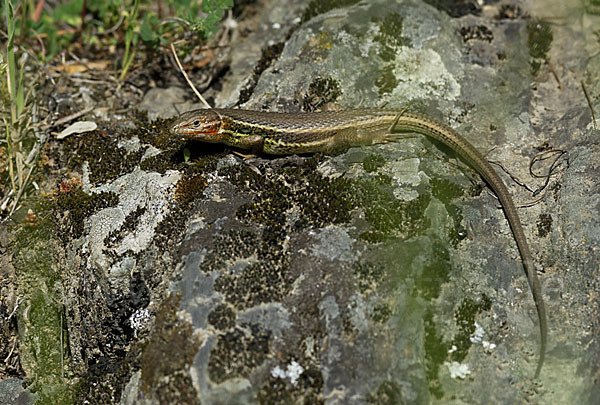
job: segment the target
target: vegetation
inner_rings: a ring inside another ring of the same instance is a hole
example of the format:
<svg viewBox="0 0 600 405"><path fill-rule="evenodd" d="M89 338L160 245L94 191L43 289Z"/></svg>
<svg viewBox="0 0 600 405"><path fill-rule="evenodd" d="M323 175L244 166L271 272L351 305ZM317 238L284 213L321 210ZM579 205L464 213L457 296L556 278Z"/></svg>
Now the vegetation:
<svg viewBox="0 0 600 405"><path fill-rule="evenodd" d="M119 0L97 1L75 0L0 0L0 126L0 223L12 218L19 219L13 233L12 260L17 282L14 287L19 300L12 310L18 320L19 345L17 349L21 371L30 381L29 389L36 393L39 404L74 403L77 393L77 380L69 378L70 371L68 345L65 340L65 311L62 287L64 269L58 268L55 242L61 235L48 205L49 198L35 198L36 174L43 166L42 152L52 126L44 120L47 113L38 108L39 100L46 100L50 86L37 86L44 81L54 81L58 75L51 73L60 63L59 56L74 60L78 57L92 61L95 55L113 62L106 71L115 77L116 87L123 83L134 62L143 54L159 51L167 45L183 38L195 45L216 34L225 11L233 7L233 0L169 0L162 2L143 0ZM54 202L59 205L72 198L81 211L95 208L88 195L79 189L77 179L60 182L58 195ZM94 201L111 202L96 194ZM0 307L5 303L5 296L0 298ZM73 215L82 214L71 207ZM193 46L180 47L185 51ZM33 207L28 212L22 207Z"/></svg>
<svg viewBox="0 0 600 405"><path fill-rule="evenodd" d="M97 50L111 48L117 56L112 67L117 72L119 81L124 80L133 62L141 53L154 51L186 35L196 42L215 35L225 11L233 7L233 0L169 0L162 2L147 0L114 0L100 1L70 0L62 2L53 2L42 0L0 0L2 5L0 32L6 32L0 56L0 102L2 106L1 119L4 136L0 136L0 218L7 218L18 208L20 198L30 185L33 172L38 163L40 152L46 140L46 128L41 128L34 102L36 86L47 66L62 52L67 51L77 54L93 54Z"/></svg>
<svg viewBox="0 0 600 405"><path fill-rule="evenodd" d="M4 0L2 12L5 18L7 35L6 50L6 63L4 63L4 55L0 53L0 102L2 106L2 124L4 135L3 140L0 144L0 159L5 160L0 167L0 175L6 185L0 209L12 213L29 180L43 141L43 135L33 131L32 118L36 113L32 109L31 97L34 86L34 82L26 85L24 72L29 53L25 52L17 59L15 39L17 34L18 20L15 19L13 5L10 0ZM14 202L11 207L10 201Z"/></svg>

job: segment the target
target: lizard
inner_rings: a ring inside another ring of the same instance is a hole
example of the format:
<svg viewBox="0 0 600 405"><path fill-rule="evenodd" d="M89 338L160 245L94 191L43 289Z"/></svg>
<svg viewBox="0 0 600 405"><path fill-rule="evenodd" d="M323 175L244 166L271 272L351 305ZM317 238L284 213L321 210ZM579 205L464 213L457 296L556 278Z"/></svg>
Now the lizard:
<svg viewBox="0 0 600 405"><path fill-rule="evenodd" d="M429 137L446 145L475 170L482 177L498 198L515 239L536 307L540 331L540 352L534 378L539 377L544 362L547 343L547 317L541 288L532 256L517 210L505 184L483 155L454 129L425 115L400 109L384 109L374 108L304 113L283 113L221 108L194 110L181 114L171 129L176 135L209 143L220 143L256 153L279 155L328 152L353 146L366 145L396 141L400 136L416 133Z"/></svg>

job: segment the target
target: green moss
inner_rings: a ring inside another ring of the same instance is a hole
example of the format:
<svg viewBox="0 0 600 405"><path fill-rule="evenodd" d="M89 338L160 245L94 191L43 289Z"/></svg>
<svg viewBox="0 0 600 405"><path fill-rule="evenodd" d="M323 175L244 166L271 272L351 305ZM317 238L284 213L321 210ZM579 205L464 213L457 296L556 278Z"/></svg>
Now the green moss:
<svg viewBox="0 0 600 405"><path fill-rule="evenodd" d="M148 123L144 114L139 114L134 117L135 129L124 130L105 124L95 131L82 136L72 136L65 139L61 145L64 150L68 151L69 160L64 164L70 169L80 169L84 162L88 164L90 182L94 184L108 182L115 179L124 174L129 173L138 165L145 170L163 173L174 166L176 162L175 156L186 141L172 135L170 130L173 119L158 119ZM128 152L125 148L118 146L121 142L135 137L139 138L142 144L149 144L164 152L140 162L141 158L145 152L144 146L134 152Z"/></svg>
<svg viewBox="0 0 600 405"><path fill-rule="evenodd" d="M55 264L58 262L58 245L54 231L54 217L51 213L51 207L47 200L42 200L33 207L37 220L35 225L21 227L16 233L16 237L13 247L13 263L18 281L18 293L21 299L18 314L19 344L20 361L32 383L30 389L38 395L38 404L74 403L71 389L64 378L64 374L69 372L68 350L64 318L64 308L62 302L62 274Z"/></svg>
<svg viewBox="0 0 600 405"><path fill-rule="evenodd" d="M416 199L407 202L397 200L390 192L372 186L367 189L360 189L359 191L363 192L362 199L365 203L365 218L371 225L371 230L361 233L360 238L365 241L373 243L381 242L391 237L397 237L408 238L416 235L420 233L429 226L429 221L425 215L425 210L429 204L431 197L426 194L419 195Z"/></svg>
<svg viewBox="0 0 600 405"><path fill-rule="evenodd" d="M370 295L372 292L376 291L379 285L385 276L386 270L384 266L369 262L357 262L353 267L353 272L358 281L358 288L361 293L366 296Z"/></svg>
<svg viewBox="0 0 600 405"><path fill-rule="evenodd" d="M461 27L460 34L464 42L475 41L473 40L486 41L490 44L494 39L492 31L484 25L470 25Z"/></svg>
<svg viewBox="0 0 600 405"><path fill-rule="evenodd" d="M311 1L304 11L302 18L302 22L305 22L316 16L327 12L335 8L340 8L349 6L355 4L359 2L359 0L311 0Z"/></svg>
<svg viewBox="0 0 600 405"><path fill-rule="evenodd" d="M227 268L230 261L238 261L241 259L247 259L258 253L261 246L259 236L256 232L249 230L231 230L231 231L220 233L214 236L213 243L214 249L206 255L203 261L202 269L206 270L210 272L223 270Z"/></svg>
<svg viewBox="0 0 600 405"><path fill-rule="evenodd" d="M454 226L449 229L449 239L454 247L457 247L461 240L463 240L466 236L466 232L462 225L463 216L461 210L453 202L464 195L463 187L445 179L439 179L433 178L430 182L432 195L443 203L451 218Z"/></svg>
<svg viewBox="0 0 600 405"><path fill-rule="evenodd" d="M159 118L153 121L148 121L145 113L137 117L135 122L136 128L126 131L123 135L124 138L131 138L135 137L139 138L142 143L146 143L151 145L162 151L178 151L185 142L186 141L177 136L174 136L171 132L171 126L175 120L174 118L166 119Z"/></svg>
<svg viewBox="0 0 600 405"><path fill-rule="evenodd" d="M379 303L381 304L377 304L373 309L373 312L371 316L374 321L378 323L386 323L390 318L392 314L392 310L388 304L384 303Z"/></svg>
<svg viewBox="0 0 600 405"><path fill-rule="evenodd" d="M465 358L472 344L470 338L475 331L475 318L483 311L489 311L491 308L491 300L486 295L482 295L481 299L477 302L467 297L460 304L456 310L454 315L458 330L454 337L450 343L445 342L441 335L437 332L437 328L433 318L434 314L432 309L428 310L424 318L425 336L425 346L426 374L430 392L439 399L444 395L438 376L439 369L444 362L448 360L448 352L451 347L455 345L456 349L451 354L451 361L462 362Z"/></svg>
<svg viewBox="0 0 600 405"><path fill-rule="evenodd" d="M290 292L292 285L292 281L287 274L287 267L285 263L271 262L265 259L247 266L240 272L235 274L229 273L223 274L215 280L214 286L214 290L223 294L228 302L233 304L240 310L257 306L264 303L275 302L281 302L286 295Z"/></svg>
<svg viewBox="0 0 600 405"><path fill-rule="evenodd" d="M374 40L381 45L380 51L378 54L384 62L390 62L394 60L400 46L411 46L410 40L402 36L403 28L403 17L397 13L391 13L386 15L383 19L379 18L373 17L372 22L378 25L379 31Z"/></svg>
<svg viewBox="0 0 600 405"><path fill-rule="evenodd" d="M600 0L587 0L583 3L585 3L585 12L592 15L600 15Z"/></svg>
<svg viewBox="0 0 600 405"><path fill-rule="evenodd" d="M461 186L446 179L432 178L430 182L431 184L431 191L434 197L435 197L439 200L446 205L452 202L456 199L463 196L464 194L463 188Z"/></svg>
<svg viewBox="0 0 600 405"><path fill-rule="evenodd" d="M478 303L469 298L465 298L456 310L454 315L458 330L451 344L457 348L452 354L452 361L462 362L466 356L472 344L470 338L475 331L475 318L482 312L491 310L491 300L484 293Z"/></svg>
<svg viewBox="0 0 600 405"><path fill-rule="evenodd" d="M384 66L379 75L375 81L375 85L378 89L378 95L383 96L390 93L398 86L399 82L394 71L394 64L389 64Z"/></svg>
<svg viewBox="0 0 600 405"><path fill-rule="evenodd" d="M550 24L543 20L539 19L530 19L527 24L528 42L529 55L533 58L531 62L532 74L535 76L538 72L542 64L547 58L547 53L549 52L553 39L553 33Z"/></svg>
<svg viewBox="0 0 600 405"><path fill-rule="evenodd" d="M383 156L374 154L369 154L363 161L363 169L368 173L374 172L375 171L379 168L384 166L385 164L385 159Z"/></svg>
<svg viewBox="0 0 600 405"><path fill-rule="evenodd" d="M267 226L275 242L279 242L278 236L284 232L289 211L294 210L300 214L291 227L296 230L350 222L351 212L357 208L365 210L365 217L372 228L360 235L361 239L371 242L380 242L392 236L409 237L416 234L428 225L424 212L430 201L429 195L422 195L410 202L399 201L394 196L390 187L379 183L380 177L375 177L375 180L352 180L344 178L331 179L320 175L316 169L316 164L321 158L313 157L303 162L301 166L281 168L268 176L260 175L248 167L229 167L221 170L220 174L228 177L230 181L251 196L252 201L241 206L237 212L237 218L246 223L258 223Z"/></svg>
<svg viewBox="0 0 600 405"><path fill-rule="evenodd" d="M426 313L424 319L424 326L425 340L424 344L425 350L425 356L426 378L428 382L430 392L437 398L441 398L444 394L439 381L438 376L439 368L447 358L447 354L450 347L449 344L445 343L441 335L437 332L437 328L433 318L433 312L430 308Z"/></svg>
<svg viewBox="0 0 600 405"><path fill-rule="evenodd" d="M374 173L371 177L372 181L381 186L389 187L392 186L393 182L393 178L390 176L386 174L378 173Z"/></svg>
<svg viewBox="0 0 600 405"><path fill-rule="evenodd" d="M274 236L282 231L286 224L287 212L294 207L300 214L300 218L293 223L291 228L304 229L309 226L320 227L330 224L337 224L349 221L351 217L350 212L354 206L351 189L349 187L352 181L344 179L331 179L321 176L316 170L316 164L323 158L319 157L312 157L303 162L301 166L279 168L267 176L259 174L245 165L238 167L229 167L221 170L219 174L225 176L242 191L247 193L252 197L252 202L242 205L237 212L237 218L246 223L252 222L262 224L270 228Z"/></svg>
<svg viewBox="0 0 600 405"><path fill-rule="evenodd" d="M258 394L258 404L282 404L280 405L298 403L297 399L293 392L290 392L288 385L285 380L279 378L271 377L267 379L267 383L263 384Z"/></svg>
<svg viewBox="0 0 600 405"><path fill-rule="evenodd" d="M193 163L181 166L184 173L177 185L175 203L170 209L164 219L157 225L153 239L156 249L163 250L170 250L182 240L185 235L181 231L189 220L191 211L194 207L193 201L200 197L206 186L206 178L201 173L215 170L219 155L209 155L194 160Z"/></svg>
<svg viewBox="0 0 600 405"><path fill-rule="evenodd" d="M280 301L291 289L293 280L289 274L287 263L287 256L283 252L280 243L271 244L263 242L260 234L248 231L230 231L217 238L214 250L206 256L201 268L211 272L219 271L223 274L215 280L214 287L215 291L221 292L226 298L227 302L239 310L249 308L266 302ZM232 263L244 266L242 270L232 271ZM257 262L255 258L261 258Z"/></svg>
<svg viewBox="0 0 600 405"><path fill-rule="evenodd" d="M418 291L419 295L430 301L439 297L442 284L449 281L449 275L451 267L449 251L446 245L435 239L432 249L433 257L429 260L429 264L425 265L421 273L415 280L415 286Z"/></svg>

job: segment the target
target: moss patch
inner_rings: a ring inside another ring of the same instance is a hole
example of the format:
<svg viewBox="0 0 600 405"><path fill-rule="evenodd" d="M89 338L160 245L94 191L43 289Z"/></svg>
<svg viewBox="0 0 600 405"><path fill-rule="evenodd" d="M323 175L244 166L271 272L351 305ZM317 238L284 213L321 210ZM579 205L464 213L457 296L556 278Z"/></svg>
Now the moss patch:
<svg viewBox="0 0 600 405"><path fill-rule="evenodd" d="M311 0L311 1L304 11L302 18L302 22L305 22L316 16L327 12L333 9L338 8L346 7L355 4L359 2L359 0Z"/></svg>
<svg viewBox="0 0 600 405"><path fill-rule="evenodd" d="M491 43L493 39L493 33L490 29L483 25L462 26L459 32L464 42L475 40L484 41Z"/></svg>
<svg viewBox="0 0 600 405"><path fill-rule="evenodd" d="M234 311L229 305L225 304L219 304L209 313L208 318L208 323L212 325L217 329L222 330L227 330L233 328L235 325L235 320L236 316Z"/></svg>
<svg viewBox="0 0 600 405"><path fill-rule="evenodd" d="M456 350L451 353L450 358L451 361L461 362L465 359L472 344L470 338L475 331L475 319L480 313L491 309L491 300L484 293L478 302L467 297L458 305L454 315L458 330L451 342L446 342L438 331L433 318L434 314L432 309L428 310L424 318L425 334L425 346L426 374L430 392L438 399L444 396L438 376L439 369L444 362L448 360L448 351L452 346L456 346Z"/></svg>
<svg viewBox="0 0 600 405"><path fill-rule="evenodd" d="M303 98L302 105L304 111L315 111L327 103L334 103L339 97L342 94L340 85L336 80L330 77L317 77L310 83L306 93Z"/></svg>
<svg viewBox="0 0 600 405"><path fill-rule="evenodd" d="M239 376L248 377L251 371L262 364L269 352L269 343L271 336L269 331L264 331L258 325L252 324L244 324L219 336L215 347L211 353L210 360L208 364L208 371L211 380L216 383L220 383L228 379Z"/></svg>
<svg viewBox="0 0 600 405"><path fill-rule="evenodd" d="M90 195L86 193L80 188L76 188L64 194L58 194L55 199L55 208L57 215L61 219L59 222L59 235L65 243L73 239L79 238L83 235L84 227L84 219L105 208L116 206L118 202L118 197L115 193L104 192Z"/></svg>
<svg viewBox="0 0 600 405"><path fill-rule="evenodd" d="M182 205L187 206L190 202L196 198L204 191L207 186L207 182L204 176L200 174L191 174L193 175L188 175L179 180L176 186L175 197Z"/></svg>
<svg viewBox="0 0 600 405"><path fill-rule="evenodd" d="M275 302L279 302L290 292L292 280L287 275L285 265L277 262L273 263L267 258L259 262L248 265L238 274L227 273L222 275L215 281L214 286L215 291L222 293L226 298L227 302L234 304L237 308L241 310L253 307L264 303Z"/></svg>
<svg viewBox="0 0 600 405"><path fill-rule="evenodd" d="M540 237L544 237L546 236L551 232L552 228L553 220L551 215L549 214L540 214L537 223L538 236Z"/></svg>
<svg viewBox="0 0 600 405"><path fill-rule="evenodd" d="M197 403L197 394L190 378L186 371L191 365L201 343L199 339L193 335L193 327L188 323L181 320L177 317L179 298L172 294L162 304L156 314L156 319L153 333L141 357L141 365L142 375L141 379L143 392L149 396L157 399L159 403L172 404L192 404Z"/></svg>
<svg viewBox="0 0 600 405"><path fill-rule="evenodd" d="M283 405L293 403L297 403L321 405L325 403L322 394L321 389L323 382L321 371L317 369L306 369L299 377L295 385L289 383L284 380L270 376L258 391L258 404L279 404Z"/></svg>
<svg viewBox="0 0 600 405"><path fill-rule="evenodd" d="M30 389L38 395L38 404L73 403L72 387L68 386L63 378L64 373L69 373L68 348L64 318L64 308L62 302L62 275L59 268L55 265L58 261L58 245L55 233L54 216L50 214L50 208L46 200L39 204L34 204L37 219L34 225L21 227L17 232L13 248L13 263L18 282L18 293L22 300L17 312L19 336L20 361L28 377L32 377Z"/></svg>
<svg viewBox="0 0 600 405"><path fill-rule="evenodd" d="M130 153L124 148L118 146L121 137L113 134L114 128L109 127L105 127L89 133L84 136L72 136L65 139L62 145L63 149L69 151L69 160L67 166L70 170L81 166L86 161L89 168L89 179L92 184L104 183L115 179L124 173L130 172L139 162L143 152L142 150Z"/></svg>
<svg viewBox="0 0 600 405"><path fill-rule="evenodd" d="M411 44L408 38L403 37L403 16L397 13L391 13L382 18L373 17L372 22L378 25L379 29L379 33L373 39L381 44L381 48L378 54L384 62L390 62L394 60L398 51L398 47L403 46L410 46Z"/></svg>
<svg viewBox="0 0 600 405"><path fill-rule="evenodd" d="M245 192L252 196L252 202L245 204L238 209L237 216L241 221L258 223L267 226L274 234L268 236L278 243L277 234L285 230L288 211L294 209L301 215L293 224L286 224L293 229L304 229L309 226L320 227L331 224L337 224L349 221L351 217L350 213L354 206L350 188L351 181L344 179L331 179L323 177L317 172L316 167L322 157L312 157L302 162L301 166L282 167L267 175L258 174L247 166L226 168L221 170L220 174L227 177L231 182Z"/></svg>
<svg viewBox="0 0 600 405"><path fill-rule="evenodd" d="M432 248L434 257L429 262L430 264L425 265L421 274L415 279L415 287L420 295L428 300L433 300L439 297L442 284L449 281L449 275L451 267L450 262L450 257L448 249L444 244L435 240Z"/></svg>
<svg viewBox="0 0 600 405"><path fill-rule="evenodd" d="M399 237L406 238L417 235L429 226L429 221L425 216L425 210L429 205L431 197L426 194L422 194L412 201L400 201L394 197L391 191L380 187L376 184L364 184L365 188L358 191L363 193L361 196L368 205L365 206L365 218L371 225L371 229L361 234L360 238L365 241L373 243L381 242L391 237Z"/></svg>
<svg viewBox="0 0 600 405"><path fill-rule="evenodd" d="M458 328L458 332L451 343L458 348L452 353L452 360L454 361L461 362L465 358L472 343L470 338L475 331L475 318L482 312L491 310L491 299L485 294L480 297L482 298L477 302L467 297L461 303L455 311L455 318Z"/></svg>
<svg viewBox="0 0 600 405"><path fill-rule="evenodd" d="M365 296L369 296L373 292L377 290L380 284L384 279L386 275L386 270L384 266L370 262L364 262L358 261L353 267L353 272L357 278L359 291Z"/></svg>
<svg viewBox="0 0 600 405"><path fill-rule="evenodd" d="M452 17L458 18L470 14L477 15L481 14L481 8L476 0L472 0L425 0L425 2L431 5L436 8L445 12Z"/></svg>
<svg viewBox="0 0 600 405"><path fill-rule="evenodd" d="M457 199L463 196L464 194L463 188L455 183L445 179L432 178L430 182L432 195L443 203L451 218L454 226L449 230L449 239L453 246L457 247L461 240L465 238L467 234L462 224L463 217L462 210L453 202Z"/></svg>
<svg viewBox="0 0 600 405"><path fill-rule="evenodd" d="M381 167L385 166L385 159L383 156L374 154L369 154L363 161L363 169L368 173L374 172Z"/></svg>
<svg viewBox="0 0 600 405"><path fill-rule="evenodd" d="M553 35L551 27L549 23L540 19L530 19L527 24L528 44L529 53L532 58L531 64L532 75L537 75L542 64L547 58L547 53L549 52L553 39Z"/></svg>
<svg viewBox="0 0 600 405"><path fill-rule="evenodd" d="M426 313L424 319L424 324L425 340L424 344L425 350L425 358L426 378L428 382L429 390L437 399L441 398L444 394L438 377L439 369L448 356L449 344L444 341L441 335L437 332L437 327L433 318L433 312L430 308Z"/></svg>
<svg viewBox="0 0 600 405"><path fill-rule="evenodd" d="M220 174L229 178L231 182L252 196L252 201L240 207L236 216L245 223L258 223L266 226L262 236L275 242L280 242L279 237L288 229L299 231L308 227L318 228L332 224L348 223L352 217L352 211L358 208L364 210L367 222L371 225L371 229L360 235L361 239L371 242L380 242L391 236L409 237L418 233L428 225L424 212L430 201L429 195L422 195L410 202L399 201L394 196L385 177L375 176L373 180L352 180L344 178L331 179L323 176L315 169L321 157L312 157L302 162L300 166L278 168L267 175L258 174L248 167L229 167L221 170ZM298 212L298 217L292 222L288 223L290 212Z"/></svg>
<svg viewBox="0 0 600 405"><path fill-rule="evenodd" d="M391 63L382 68L379 75L376 79L374 84L378 89L378 94L381 96L391 93L397 86L399 82L394 71L394 67Z"/></svg>

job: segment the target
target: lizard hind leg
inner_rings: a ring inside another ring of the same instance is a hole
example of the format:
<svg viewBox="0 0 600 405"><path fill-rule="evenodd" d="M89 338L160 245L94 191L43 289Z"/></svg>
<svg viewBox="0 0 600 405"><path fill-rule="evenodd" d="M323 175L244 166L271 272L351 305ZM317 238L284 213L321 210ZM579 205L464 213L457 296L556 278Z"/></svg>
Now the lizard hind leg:
<svg viewBox="0 0 600 405"><path fill-rule="evenodd" d="M410 105L405 105L395 117L394 120L390 126L388 130L391 134L393 132L395 127L397 123L404 113L408 110L409 106Z"/></svg>
<svg viewBox="0 0 600 405"><path fill-rule="evenodd" d="M408 132L406 133L388 133L384 135L382 139L382 143L397 142L401 139L409 138L418 137L418 135L413 133Z"/></svg>
<svg viewBox="0 0 600 405"><path fill-rule="evenodd" d="M405 105L396 115L394 119L390 125L388 129L388 133L383 135L380 142L384 143L395 142L401 137L410 137L414 135L411 133L406 133L394 132L396 126L399 120L409 108L409 105Z"/></svg>

